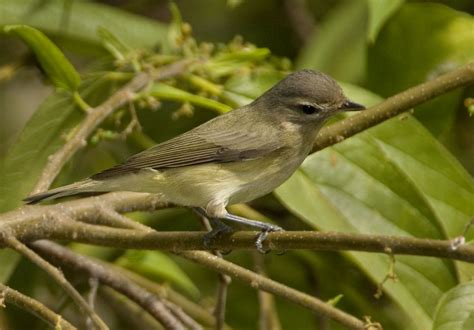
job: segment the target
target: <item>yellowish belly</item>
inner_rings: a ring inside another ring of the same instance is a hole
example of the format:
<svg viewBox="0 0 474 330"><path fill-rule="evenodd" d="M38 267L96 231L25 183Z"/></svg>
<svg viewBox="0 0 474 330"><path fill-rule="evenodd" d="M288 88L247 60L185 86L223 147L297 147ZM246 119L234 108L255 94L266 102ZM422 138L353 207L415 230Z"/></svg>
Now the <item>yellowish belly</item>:
<svg viewBox="0 0 474 330"><path fill-rule="evenodd" d="M122 190L156 193L162 194L171 203L186 206L195 206L206 207L210 201L219 201L230 204L246 202L264 195L272 191L287 179L303 161L305 155L298 154L293 151L280 151L259 159L240 162L213 164L206 164L177 168L171 168L160 171L148 170L122 178L114 184Z"/></svg>

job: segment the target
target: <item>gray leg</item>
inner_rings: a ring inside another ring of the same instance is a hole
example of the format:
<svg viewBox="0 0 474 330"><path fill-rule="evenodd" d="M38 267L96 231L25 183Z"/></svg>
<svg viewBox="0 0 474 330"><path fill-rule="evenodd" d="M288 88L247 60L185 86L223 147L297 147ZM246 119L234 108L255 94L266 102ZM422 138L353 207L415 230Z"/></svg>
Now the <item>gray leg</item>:
<svg viewBox="0 0 474 330"><path fill-rule="evenodd" d="M209 247L216 236L232 232L232 228L223 223L220 219L225 220L232 221L236 223L256 228L262 231L261 232L258 237L255 244L258 251L262 253L267 253L263 248L263 243L267 236L269 232L280 231L284 230L279 226L263 222L253 220L231 214L227 213L221 217L218 218L209 216L206 211L202 208L196 207L192 209L198 214L210 220L213 230L206 234L204 244Z"/></svg>
<svg viewBox="0 0 474 330"><path fill-rule="evenodd" d="M269 232L280 231L284 230L279 226L263 222L252 220L227 213L223 218L223 219L236 222L242 224L260 229L262 230L258 237L256 241L256 247L258 251L262 253L267 253L263 248L263 243L267 236Z"/></svg>
<svg viewBox="0 0 474 330"><path fill-rule="evenodd" d="M233 232L233 229L229 226L223 223L220 219L214 218L208 216L203 208L193 207L192 210L199 215L209 220L212 229L204 237L204 244L207 248L211 247L213 239L220 235L229 234Z"/></svg>

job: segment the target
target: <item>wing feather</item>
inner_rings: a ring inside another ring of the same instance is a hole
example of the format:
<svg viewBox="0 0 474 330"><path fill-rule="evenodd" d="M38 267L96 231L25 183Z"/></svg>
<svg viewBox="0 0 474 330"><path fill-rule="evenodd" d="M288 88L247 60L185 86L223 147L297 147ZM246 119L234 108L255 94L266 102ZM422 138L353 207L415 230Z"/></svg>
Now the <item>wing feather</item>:
<svg viewBox="0 0 474 330"><path fill-rule="evenodd" d="M149 168L157 170L167 168L172 168L188 166L207 163L218 163L240 161L259 158L277 149L280 145L273 140L264 137L264 131L258 132L243 132L235 129L226 131L218 130L216 131L210 130L203 133L198 130L193 130L132 156L123 163L94 175L90 178L97 180L101 180L120 175L137 172L143 169Z"/></svg>

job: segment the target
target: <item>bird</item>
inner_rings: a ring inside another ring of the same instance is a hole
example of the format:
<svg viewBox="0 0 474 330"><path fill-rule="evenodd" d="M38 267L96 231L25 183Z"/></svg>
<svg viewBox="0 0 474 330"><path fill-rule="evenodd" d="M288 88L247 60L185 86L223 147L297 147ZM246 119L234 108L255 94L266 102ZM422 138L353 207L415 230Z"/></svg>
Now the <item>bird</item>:
<svg viewBox="0 0 474 330"><path fill-rule="evenodd" d="M337 82L322 72L306 69L291 73L249 104L216 117L186 132L132 156L121 163L78 182L32 195L23 200L29 205L72 195L105 193L115 191L127 191L159 194L164 201L177 205L191 208L196 212L210 220L213 228L205 237L205 244L209 244L216 236L231 230L222 220L258 228L260 232L255 244L258 251L263 251L263 243L269 232L284 230L279 226L234 215L227 211L227 205L248 202L271 192L289 178L309 154L319 131L327 119L342 111L363 110L364 106L349 100Z"/></svg>

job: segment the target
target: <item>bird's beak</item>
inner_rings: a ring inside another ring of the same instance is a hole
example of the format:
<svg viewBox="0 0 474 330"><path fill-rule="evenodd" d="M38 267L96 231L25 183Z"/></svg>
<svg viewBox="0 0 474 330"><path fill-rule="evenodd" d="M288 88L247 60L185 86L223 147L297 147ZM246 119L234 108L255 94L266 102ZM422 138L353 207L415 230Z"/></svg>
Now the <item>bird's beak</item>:
<svg viewBox="0 0 474 330"><path fill-rule="evenodd" d="M340 107L339 109L345 111L355 111L362 110L366 109L365 106L359 104L351 101L350 100L346 100Z"/></svg>

